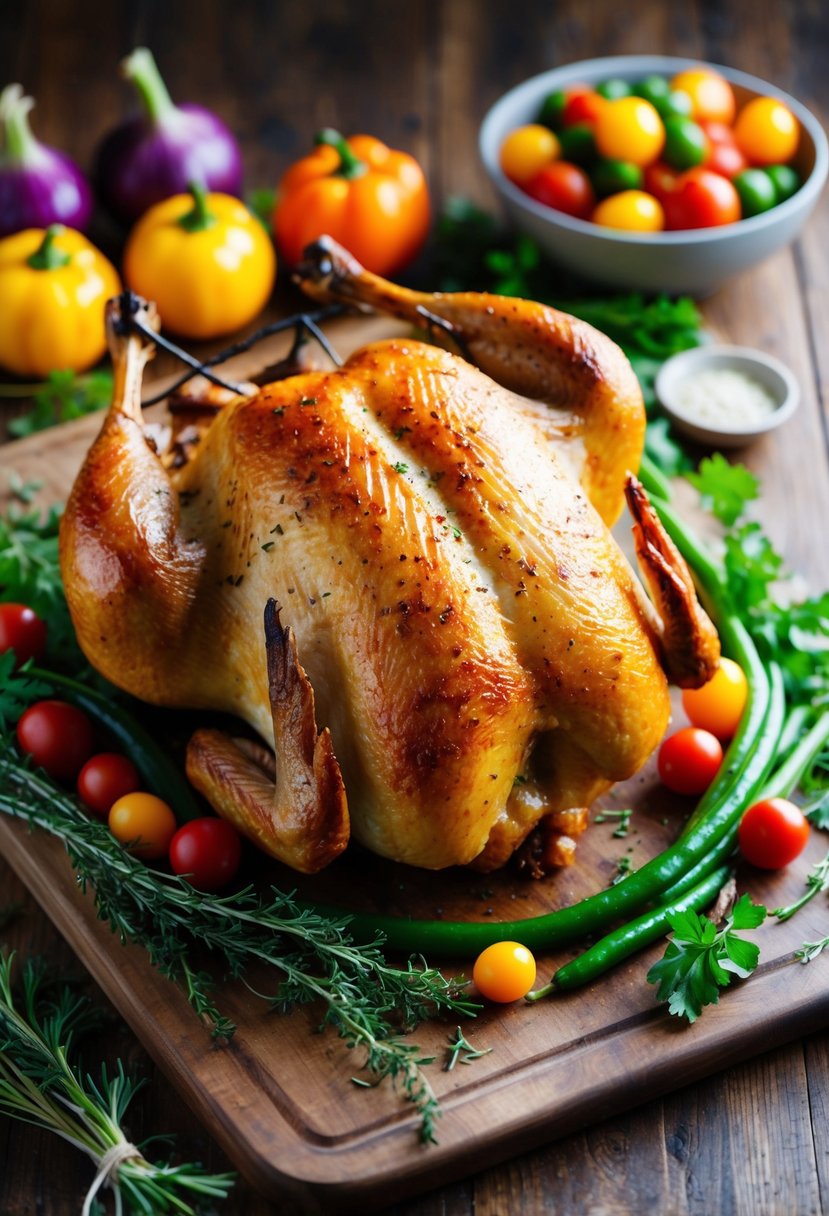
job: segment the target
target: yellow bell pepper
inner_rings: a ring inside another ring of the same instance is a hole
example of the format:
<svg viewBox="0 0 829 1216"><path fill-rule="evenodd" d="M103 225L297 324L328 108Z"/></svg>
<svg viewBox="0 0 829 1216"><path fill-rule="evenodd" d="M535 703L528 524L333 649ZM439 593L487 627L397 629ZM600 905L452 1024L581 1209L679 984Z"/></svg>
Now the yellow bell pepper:
<svg viewBox="0 0 829 1216"><path fill-rule="evenodd" d="M28 229L0 240L0 365L19 376L43 378L56 369L85 370L99 360L106 350L104 315L106 300L122 291L118 274L109 261L79 232L55 224L47 229Z"/></svg>
<svg viewBox="0 0 829 1216"><path fill-rule="evenodd" d="M220 336L238 329L260 313L271 293L277 264L271 242L261 223L238 199L221 193L206 194L203 188L193 184L190 194L176 195L151 207L132 229L124 254L124 275L129 286L141 296L155 301L164 326L186 337L204 339Z"/></svg>

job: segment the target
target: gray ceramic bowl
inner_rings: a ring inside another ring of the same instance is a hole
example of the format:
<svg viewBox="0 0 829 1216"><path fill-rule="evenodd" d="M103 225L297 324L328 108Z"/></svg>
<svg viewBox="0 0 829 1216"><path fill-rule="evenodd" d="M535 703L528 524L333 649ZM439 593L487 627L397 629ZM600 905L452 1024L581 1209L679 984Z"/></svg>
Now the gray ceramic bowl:
<svg viewBox="0 0 829 1216"><path fill-rule="evenodd" d="M682 69L700 65L698 60L649 55L634 55L581 61L534 76L506 94L488 111L479 133L480 152L487 171L513 225L533 238L552 261L584 278L610 287L675 294L709 295L731 277L756 264L793 240L817 201L829 167L826 136L814 116L791 96L757 78L719 65L713 65L733 86L739 107L756 94L777 97L788 105L799 121L803 135L793 163L805 181L793 197L766 212L731 225L713 228L643 234L607 229L563 214L534 201L504 176L499 165L499 150L506 135L518 126L536 120L542 102L549 92L580 82L595 84L612 76L634 81L653 73L671 76Z"/></svg>

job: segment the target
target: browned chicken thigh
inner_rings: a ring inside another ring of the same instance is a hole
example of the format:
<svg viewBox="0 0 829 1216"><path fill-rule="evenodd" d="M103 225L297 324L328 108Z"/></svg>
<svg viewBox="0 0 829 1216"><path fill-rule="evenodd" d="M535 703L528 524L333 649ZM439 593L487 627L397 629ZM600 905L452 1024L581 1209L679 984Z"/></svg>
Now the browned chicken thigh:
<svg viewBox="0 0 829 1216"><path fill-rule="evenodd" d="M645 421L638 386L620 351L595 331L540 305L481 296L417 297L367 275L347 260L333 281L330 246L318 252L311 288L451 325L467 357L409 338L363 347L339 369L296 374L224 404L180 468L169 468L146 438L140 411L140 376L150 350L110 313L116 385L114 403L74 487L62 527L60 560L80 644L99 671L132 694L157 704L221 710L245 719L263 745L210 730L197 731L188 751L188 774L216 808L268 852L300 870L316 871L342 851L351 835L380 854L421 867L500 866L537 824L582 827L582 809L609 785L636 772L659 741L668 720L667 677L698 685L714 671L719 653L716 634L696 601L690 577L629 472L638 462ZM654 602L648 600L610 533L626 487Z"/></svg>

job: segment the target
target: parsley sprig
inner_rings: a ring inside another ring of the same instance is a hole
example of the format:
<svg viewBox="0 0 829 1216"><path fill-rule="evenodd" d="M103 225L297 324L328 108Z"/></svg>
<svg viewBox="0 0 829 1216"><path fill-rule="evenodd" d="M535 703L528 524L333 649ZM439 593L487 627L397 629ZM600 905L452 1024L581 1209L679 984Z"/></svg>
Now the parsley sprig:
<svg viewBox="0 0 829 1216"><path fill-rule="evenodd" d="M120 1060L114 1077L103 1068L96 1081L73 1060L77 1038L99 1026L98 1014L88 1000L65 985L49 988L43 966L29 960L22 966L18 994L13 983L13 957L0 953L0 1113L55 1133L88 1155L97 1168L114 1149L121 1148L126 1156L105 1179L114 1192L117 1212L174 1212L192 1216L206 1199L224 1199L233 1184L233 1174L207 1175L200 1165L153 1163L137 1148L133 1149L122 1127L129 1104L140 1086L127 1075ZM86 1206L92 1203L91 1191Z"/></svg>
<svg viewBox="0 0 829 1216"><path fill-rule="evenodd" d="M745 894L738 900L719 931L710 919L693 911L679 912L669 920L674 934L663 958L653 965L647 975L648 982L658 985L657 999L668 1002L669 1013L694 1023L704 1006L718 1003L720 989L728 986L734 976L746 979L755 969L759 959L759 949L757 945L738 936L738 931L756 928L765 920L767 913L765 908L752 902L750 896Z"/></svg>
<svg viewBox="0 0 829 1216"><path fill-rule="evenodd" d="M19 386L16 395L23 395L23 391L33 390L33 406L22 416L11 421L8 425L8 431L14 438L21 438L59 424L71 421L102 409L111 402L113 387L113 376L110 370L96 370L80 376L70 370L57 370L51 372L45 382L37 386Z"/></svg>

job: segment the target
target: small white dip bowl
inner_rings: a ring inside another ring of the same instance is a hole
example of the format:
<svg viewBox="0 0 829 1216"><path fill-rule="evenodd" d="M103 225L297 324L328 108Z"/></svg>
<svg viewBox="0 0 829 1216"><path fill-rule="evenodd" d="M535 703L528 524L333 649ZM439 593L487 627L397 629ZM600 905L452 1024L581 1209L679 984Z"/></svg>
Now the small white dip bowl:
<svg viewBox="0 0 829 1216"><path fill-rule="evenodd" d="M720 448L744 446L756 438L778 427L793 414L799 403L800 396L798 383L791 371L777 359L749 347L720 345L704 345L673 356L664 363L656 378L656 393L665 412L677 428L697 442ZM724 415L722 423L700 416L694 409L689 390L701 374L718 371L735 372L760 385L775 402L775 409L753 423L737 417L730 422Z"/></svg>

